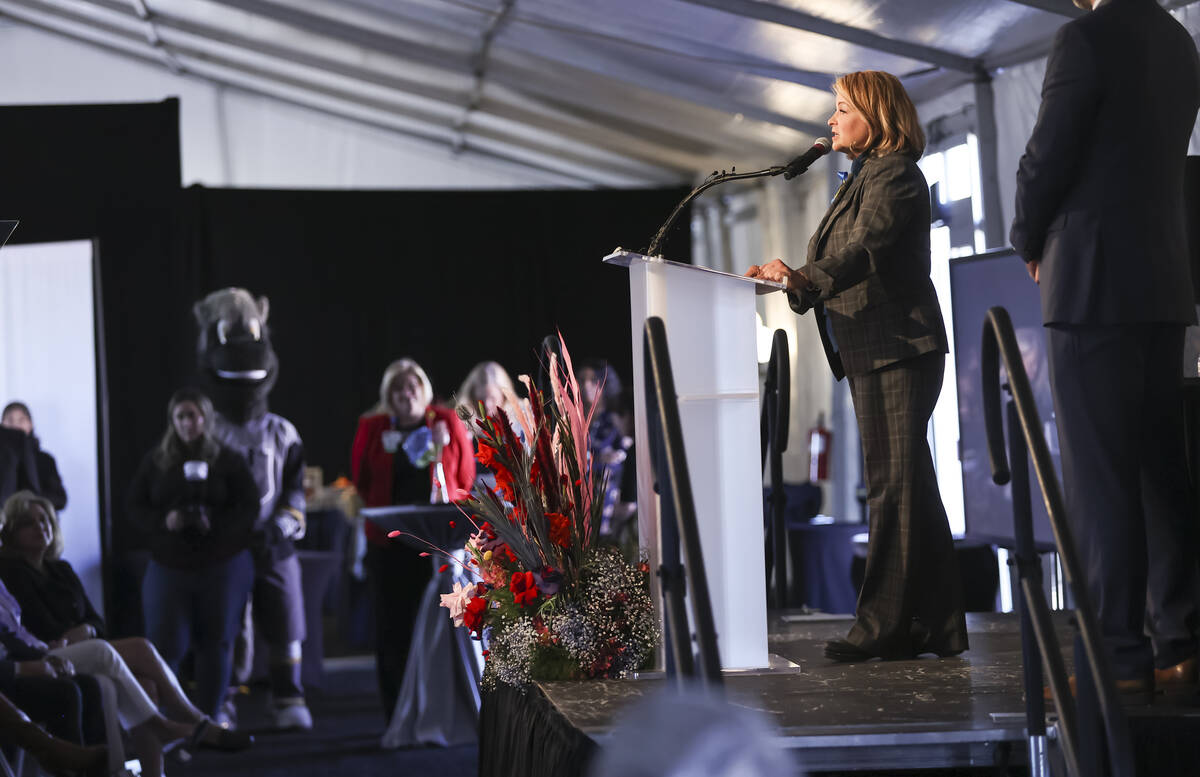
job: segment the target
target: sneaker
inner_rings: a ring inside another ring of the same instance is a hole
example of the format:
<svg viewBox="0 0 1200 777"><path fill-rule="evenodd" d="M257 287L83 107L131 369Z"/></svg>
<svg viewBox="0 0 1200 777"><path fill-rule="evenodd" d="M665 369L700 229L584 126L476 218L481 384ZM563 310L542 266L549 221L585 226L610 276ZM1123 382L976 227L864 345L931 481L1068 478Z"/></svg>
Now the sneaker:
<svg viewBox="0 0 1200 777"><path fill-rule="evenodd" d="M274 710L274 725L277 730L291 730L295 729L308 730L313 729L313 720L309 708L302 702L294 704L277 705Z"/></svg>

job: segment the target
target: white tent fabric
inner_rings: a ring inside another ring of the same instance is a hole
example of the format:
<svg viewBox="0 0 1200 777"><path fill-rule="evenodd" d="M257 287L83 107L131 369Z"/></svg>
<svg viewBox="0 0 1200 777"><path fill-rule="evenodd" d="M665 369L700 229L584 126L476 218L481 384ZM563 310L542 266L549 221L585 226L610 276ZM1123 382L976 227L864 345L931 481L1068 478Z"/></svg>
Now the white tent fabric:
<svg viewBox="0 0 1200 777"><path fill-rule="evenodd" d="M172 96L180 98L183 185L198 183L213 187L391 189L481 189L578 186L579 179L470 153L454 155L448 146L401 137L366 121L359 123L278 100L212 84L197 78L177 76L160 67L135 61L48 33L0 21L0 104L50 104L158 101ZM632 185L643 181L614 178L613 185Z"/></svg>

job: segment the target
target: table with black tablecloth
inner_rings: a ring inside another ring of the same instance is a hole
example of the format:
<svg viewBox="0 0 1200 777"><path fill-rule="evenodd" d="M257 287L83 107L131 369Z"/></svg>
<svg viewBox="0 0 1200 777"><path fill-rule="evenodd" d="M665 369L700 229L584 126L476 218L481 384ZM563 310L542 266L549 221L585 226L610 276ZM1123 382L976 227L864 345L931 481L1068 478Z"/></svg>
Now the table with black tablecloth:
<svg viewBox="0 0 1200 777"><path fill-rule="evenodd" d="M595 742L571 724L554 706L535 683L521 690L502 684L485 693L480 714L479 777L583 777L597 750Z"/></svg>
<svg viewBox="0 0 1200 777"><path fill-rule="evenodd" d="M393 541L402 542L418 550L430 552L434 573L424 592L413 629L412 642L396 706L381 742L386 748L426 745L447 746L474 743L477 739L480 703L481 649L465 629L454 627L446 609L440 606L440 594L451 592L455 582L475 582L462 565L450 561L436 549L453 552L462 550L472 528L466 517L454 505L411 505L365 509L361 514L386 531L401 532Z"/></svg>

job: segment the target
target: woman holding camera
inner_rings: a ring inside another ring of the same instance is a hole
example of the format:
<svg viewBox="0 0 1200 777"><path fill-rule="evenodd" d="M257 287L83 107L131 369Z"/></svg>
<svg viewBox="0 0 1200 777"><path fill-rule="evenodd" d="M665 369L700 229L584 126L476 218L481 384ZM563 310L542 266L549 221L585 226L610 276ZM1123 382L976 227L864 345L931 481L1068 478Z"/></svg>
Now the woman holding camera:
<svg viewBox="0 0 1200 777"><path fill-rule="evenodd" d="M214 412L209 398L195 389L181 389L172 396L168 405L168 427L160 443L146 455L130 487L129 518L147 540L152 555L143 582L143 605L148 635L174 671L191 646L195 652L196 704L206 715L215 717L231 677L233 643L239 620L254 580L254 566L248 547L259 504L258 489L243 459L211 437L210 425Z"/></svg>

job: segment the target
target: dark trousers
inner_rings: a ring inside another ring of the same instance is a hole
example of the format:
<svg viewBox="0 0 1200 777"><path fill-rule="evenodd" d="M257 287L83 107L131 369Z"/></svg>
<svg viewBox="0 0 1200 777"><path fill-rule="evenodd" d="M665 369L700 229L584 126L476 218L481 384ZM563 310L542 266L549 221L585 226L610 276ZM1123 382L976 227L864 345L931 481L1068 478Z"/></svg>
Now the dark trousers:
<svg viewBox="0 0 1200 777"><path fill-rule="evenodd" d="M1118 679L1144 679L1155 664L1166 668L1197 652L1197 594L1196 516L1186 467L1181 382L1184 326L1180 325L1144 324L1115 326L1048 326L1049 361L1059 437L1067 515L1092 605L1097 611L1101 634Z"/></svg>
<svg viewBox="0 0 1200 777"><path fill-rule="evenodd" d="M861 439L868 496L869 539L864 579L856 610L856 621L847 638L852 643L883 657L904 657L919 648L951 653L968 649L960 579L952 540L926 436L928 423L940 392L944 370L945 355L935 352L916 357L849 379Z"/></svg>
<svg viewBox="0 0 1200 777"><path fill-rule="evenodd" d="M43 725L48 732L61 739L77 744L103 744L106 740L102 696L95 678L87 675L79 675L69 678L58 678L19 676L0 690L34 721Z"/></svg>
<svg viewBox="0 0 1200 777"><path fill-rule="evenodd" d="M376 660L378 686L386 720L390 720L394 710L403 678L412 638L414 623L425 587L433 574L430 559L420 557L418 552L398 543L383 545L369 544L365 560L372 590L376 627Z"/></svg>
<svg viewBox="0 0 1200 777"><path fill-rule="evenodd" d="M229 560L192 570L176 569L149 561L143 584L143 600L148 636L175 672L190 648L194 650L196 683L195 704L205 715L216 716L230 681L233 658L233 644L254 579L254 565L249 551L243 551Z"/></svg>
<svg viewBox="0 0 1200 777"><path fill-rule="evenodd" d="M275 558L264 553L255 559L256 572L252 597L253 628L267 645L269 653L269 682L275 702L298 702L304 699L301 671L302 667L301 645L307 637L301 568L298 556L294 553L282 558Z"/></svg>

